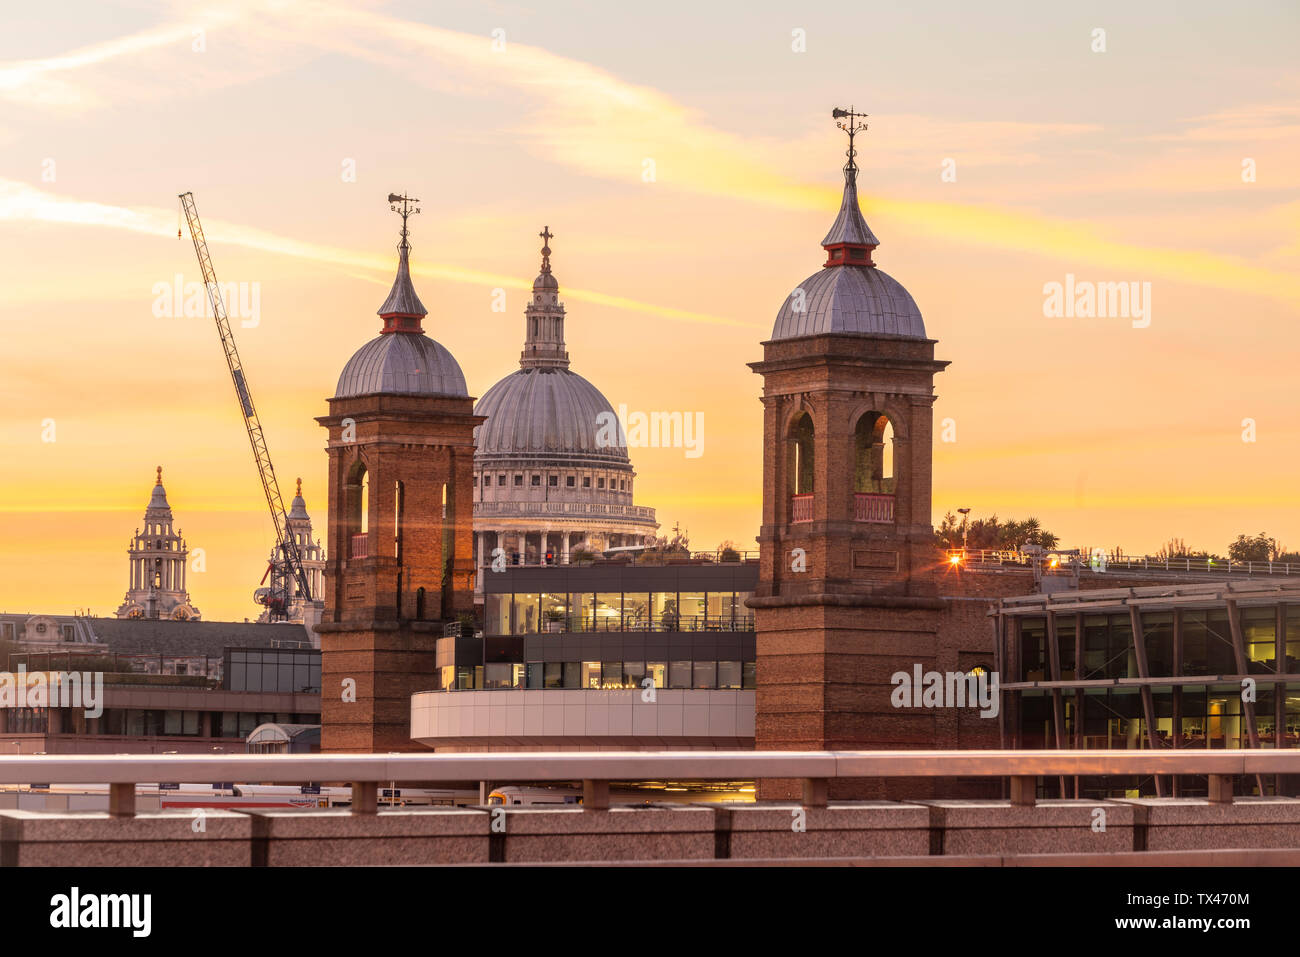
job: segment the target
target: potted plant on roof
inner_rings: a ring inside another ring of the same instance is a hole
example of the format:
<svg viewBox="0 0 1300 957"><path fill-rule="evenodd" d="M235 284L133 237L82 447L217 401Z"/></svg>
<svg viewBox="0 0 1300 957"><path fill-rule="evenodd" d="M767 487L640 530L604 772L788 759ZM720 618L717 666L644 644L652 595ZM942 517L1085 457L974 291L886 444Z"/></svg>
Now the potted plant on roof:
<svg viewBox="0 0 1300 957"><path fill-rule="evenodd" d="M559 633L563 631L564 619L564 613L558 609L553 608L546 611L545 615L547 626L547 631L551 633Z"/></svg>

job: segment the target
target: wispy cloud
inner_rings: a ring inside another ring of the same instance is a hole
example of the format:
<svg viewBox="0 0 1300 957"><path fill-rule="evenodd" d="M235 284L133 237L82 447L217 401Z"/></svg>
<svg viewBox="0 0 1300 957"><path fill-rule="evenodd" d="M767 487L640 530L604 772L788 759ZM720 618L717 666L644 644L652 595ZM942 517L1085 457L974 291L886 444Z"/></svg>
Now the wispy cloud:
<svg viewBox="0 0 1300 957"><path fill-rule="evenodd" d="M508 39L503 50L495 49L489 36L463 33L392 16L373 6L359 8L318 0L281 0L272 4L226 4L211 30L228 27L222 42L239 45L253 32L259 44L276 43L366 59L405 75L413 82L476 97L509 97L517 105L519 146L538 157L605 180L640 184L648 161L654 165L654 183L646 189L667 189L800 210L834 208L836 187L803 182L767 157L801 149L801 145L757 140L712 126L703 114L650 87L627 82L604 68ZM1092 224L992 206L893 199L863 195L869 217L880 214L942 240L1033 253L1070 264L1121 267L1131 273L1268 296L1291 302L1300 301L1300 278L1211 251L1156 247L1109 236ZM164 27L60 58L9 67L11 91L40 85L58 62L61 71L92 70L112 58L134 56L147 71L153 53L189 28ZM1035 154L1025 148L1044 135L1070 135L1091 129L1086 125L996 123L981 125L964 121L949 125L956 140L1010 144L1009 152L987 147L981 161L1026 162ZM506 279L446 266L425 267L425 273L452 281L507 283ZM1286 128L1288 112L1263 106L1253 111L1247 128ZM944 140L934 127L913 119L895 118L902 129L920 137L925 152ZM588 291L569 290L571 296L633 309L639 306ZM276 236L270 251L301 255L289 249L321 249ZM1223 115L1215 114L1184 136L1203 136L1223 126ZM645 307L665 316L731 322L684 311ZM256 13L256 32L241 22Z"/></svg>
<svg viewBox="0 0 1300 957"><path fill-rule="evenodd" d="M148 207L128 208L58 196L17 181L0 179L0 222L26 220L117 229L158 236L172 236L176 212ZM251 227L204 216L204 231L210 241L229 243L264 252L299 258L322 264L375 271L377 281L394 271L392 256L369 255L325 245L310 243ZM738 326L748 325L735 319L659 305L592 290L565 287L565 298L681 321ZM479 286L524 289L531 287L520 278L437 263L428 264L412 263L412 273L438 280Z"/></svg>

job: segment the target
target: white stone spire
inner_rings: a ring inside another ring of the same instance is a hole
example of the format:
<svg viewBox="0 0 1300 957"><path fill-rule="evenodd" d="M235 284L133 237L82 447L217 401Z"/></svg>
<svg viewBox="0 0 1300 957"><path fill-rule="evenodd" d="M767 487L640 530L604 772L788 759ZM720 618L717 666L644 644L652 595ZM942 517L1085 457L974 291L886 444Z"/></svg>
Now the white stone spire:
<svg viewBox="0 0 1300 957"><path fill-rule="evenodd" d="M565 347L564 334L565 306L558 301L558 282L552 273L549 260L551 252L549 241L554 236L547 227L538 235L543 239L541 271L533 283L532 297L525 311L526 323L524 348L521 354L520 365L523 369L569 368L569 358Z"/></svg>

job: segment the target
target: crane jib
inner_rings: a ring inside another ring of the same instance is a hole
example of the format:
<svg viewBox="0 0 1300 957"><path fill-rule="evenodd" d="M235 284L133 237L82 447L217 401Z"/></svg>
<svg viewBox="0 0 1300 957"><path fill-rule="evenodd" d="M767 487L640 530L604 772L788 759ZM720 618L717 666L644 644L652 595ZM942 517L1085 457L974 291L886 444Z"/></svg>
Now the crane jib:
<svg viewBox="0 0 1300 957"><path fill-rule="evenodd" d="M298 596L308 601L312 600L309 580L302 566L301 554L294 536L288 529L288 521L271 461L241 365L222 299L220 290L192 193L180 195L183 213L188 224L196 255L207 289L222 346L237 392L266 500L275 527L280 558L272 561L269 571L271 579L270 593L257 599L267 605L271 620L286 617L288 602L293 596L293 584L297 585Z"/></svg>
<svg viewBox="0 0 1300 957"><path fill-rule="evenodd" d="M236 369L233 373L235 385L245 418L251 418L254 414L254 410L244 377L242 370Z"/></svg>

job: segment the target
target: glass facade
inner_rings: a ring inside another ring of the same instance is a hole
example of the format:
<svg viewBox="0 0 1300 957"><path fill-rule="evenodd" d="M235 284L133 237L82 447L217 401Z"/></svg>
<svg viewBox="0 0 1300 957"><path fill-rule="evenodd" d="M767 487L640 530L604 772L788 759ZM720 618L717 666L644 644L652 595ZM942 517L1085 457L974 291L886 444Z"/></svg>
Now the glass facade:
<svg viewBox="0 0 1300 957"><path fill-rule="evenodd" d="M1059 737L1052 689L1025 687L1008 690L1009 740L1017 748L1150 749L1300 748L1300 683L1285 679L1300 673L1300 604L1239 604L1236 637L1230 609L1221 603L1142 609L1137 613L1147 660L1147 678L1142 678L1132 632L1134 619L1130 610L1057 611L1055 625L1062 682L1071 683L1060 689L1062 723ZM1046 616L1031 614L1010 616L1004 635L1004 684L1049 681L1053 678ZM1080 778L1080 796L1155 794L1153 777L1127 780ZM1258 793L1261 779L1266 794L1283 785L1271 775L1240 780L1241 794ZM1179 775L1176 794L1205 794L1205 777ZM1247 692L1246 675L1257 680ZM1127 679L1131 684L1101 683ZM1056 782L1043 785L1054 793Z"/></svg>
<svg viewBox="0 0 1300 957"><path fill-rule="evenodd" d="M724 689L729 690L751 690L755 688L754 662L726 661L627 661L591 660L579 662L531 662L526 665L502 665L494 667L518 669L520 684L490 685L486 687L523 687L534 689L638 690L647 687L644 683L649 678L655 688L690 690Z"/></svg>
<svg viewBox="0 0 1300 957"><path fill-rule="evenodd" d="M320 693L320 651L316 649L237 649L227 649L223 680L225 690L290 693Z"/></svg>
<svg viewBox="0 0 1300 957"><path fill-rule="evenodd" d="M502 593L485 595L486 635L518 635L542 633L634 631L752 631L754 627L753 613L744 605L753 592L642 592Z"/></svg>

